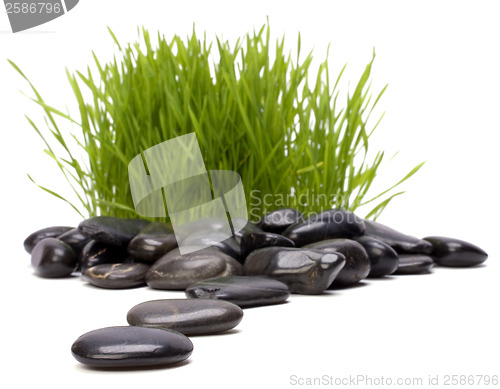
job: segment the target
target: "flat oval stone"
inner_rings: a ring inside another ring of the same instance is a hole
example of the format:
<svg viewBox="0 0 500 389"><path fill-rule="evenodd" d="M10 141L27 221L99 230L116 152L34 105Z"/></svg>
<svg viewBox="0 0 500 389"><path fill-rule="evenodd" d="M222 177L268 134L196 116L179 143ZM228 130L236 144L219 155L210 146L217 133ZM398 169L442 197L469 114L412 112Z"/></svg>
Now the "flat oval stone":
<svg viewBox="0 0 500 389"><path fill-rule="evenodd" d="M243 270L242 265L230 256L213 247L208 247L200 250L181 255L178 248L171 251L155 262L149 270L146 276L146 282L150 288L172 290L183 290L190 285L198 281L210 278L222 276L242 275Z"/></svg>
<svg viewBox="0 0 500 389"><path fill-rule="evenodd" d="M427 255L419 254L399 254L399 262L398 269L392 274L397 275L425 274L426 274L431 272L433 265L433 259Z"/></svg>
<svg viewBox="0 0 500 389"><path fill-rule="evenodd" d="M224 332L233 328L241 322L243 316L243 312L240 307L227 301L211 299L163 299L144 302L137 305L130 309L127 315L127 320L130 325L151 327L174 330L182 333L186 335L204 335Z"/></svg>
<svg viewBox="0 0 500 389"><path fill-rule="evenodd" d="M182 243L183 245L190 246L195 246L206 247L211 246L218 249L228 255L241 262L241 250L239 242L232 236L228 238L222 231L214 231L200 230L202 231L197 231L189 235Z"/></svg>
<svg viewBox="0 0 500 389"><path fill-rule="evenodd" d="M101 288L114 289L121 289L132 288L146 285L145 278L146 274L149 269L148 265L141 263L121 263L117 264L102 264L88 268L83 274L83 279L93 285Z"/></svg>
<svg viewBox="0 0 500 389"><path fill-rule="evenodd" d="M333 209L312 216L306 220L292 225L285 230L282 235L294 241L296 246L301 247L316 242L334 238L353 238L362 235L365 231L364 221L351 212L338 209Z"/></svg>
<svg viewBox="0 0 500 389"><path fill-rule="evenodd" d="M44 228L34 232L28 236L25 240L23 244L24 248L27 253L31 254L32 251L35 245L40 241L47 238L56 238L62 234L68 231L73 229L73 227L63 226L55 226L53 227Z"/></svg>
<svg viewBox="0 0 500 389"><path fill-rule="evenodd" d="M363 246L367 253L371 263L370 270L368 277L373 278L381 277L392 274L398 268L399 262L399 257L395 250L385 243L377 239L363 235L355 240Z"/></svg>
<svg viewBox="0 0 500 389"><path fill-rule="evenodd" d="M275 247L268 247L253 251L245 260L244 269L246 275L264 275L273 278L286 284L292 293L307 294L319 294L329 287L341 270L345 263L345 257L339 253L330 253L319 250Z"/></svg>
<svg viewBox="0 0 500 389"><path fill-rule="evenodd" d="M241 243L241 239L244 233L263 233L264 231L259 227L255 224L251 222L247 222L247 224L240 230L235 230L234 232L234 236L238 243Z"/></svg>
<svg viewBox="0 0 500 389"><path fill-rule="evenodd" d="M104 328L91 331L79 337L73 344L71 348L72 354L78 362L91 366L112 368L119 367L129 367L162 366L177 363L186 359L191 355L193 348L192 342L184 335L178 332L154 328L127 326L117 326Z"/></svg>
<svg viewBox="0 0 500 389"><path fill-rule="evenodd" d="M128 255L126 249L122 247L110 245L92 240L83 247L79 268L83 274L88 268L102 264L117 263L121 263L125 261Z"/></svg>
<svg viewBox="0 0 500 389"><path fill-rule="evenodd" d="M282 208L266 213L261 219L257 225L263 230L265 231L279 234L285 230L290 226L301 221L302 214L298 210L291 208Z"/></svg>
<svg viewBox="0 0 500 389"><path fill-rule="evenodd" d="M45 238L36 244L31 253L31 265L33 266L35 274L41 277L52 278L65 277L71 275L77 265L77 258L72 248L65 243L55 238Z"/></svg>
<svg viewBox="0 0 500 389"><path fill-rule="evenodd" d="M102 242L107 244L119 246L125 246L151 222L140 219L125 219L107 216L95 216L81 222L78 227L84 235L96 241Z"/></svg>
<svg viewBox="0 0 500 389"><path fill-rule="evenodd" d="M379 240L389 245L398 253L411 253L430 254L432 251L432 245L427 241L408 235L402 233L375 221L365 220L366 230L365 235Z"/></svg>
<svg viewBox="0 0 500 389"><path fill-rule="evenodd" d="M241 242L241 254L244 259L248 255L253 251L260 248L276 246L279 247L296 247L293 241L281 235L267 232L268 233L246 233L242 235Z"/></svg>
<svg viewBox="0 0 500 389"><path fill-rule="evenodd" d="M371 267L371 263L367 253L361 244L353 240L347 239L330 239L305 246L307 248L329 252L337 252L345 256L346 263L332 284L331 287L345 287L353 285L366 278L370 272Z"/></svg>
<svg viewBox="0 0 500 389"><path fill-rule="evenodd" d="M185 292L187 297L191 298L210 299L218 299L228 301L241 307L245 307L269 305L282 303L286 301L290 295L290 291L287 285L281 282L271 278L259 276L232 276L207 279L196 283L188 287Z"/></svg>
<svg viewBox="0 0 500 389"><path fill-rule="evenodd" d="M454 267L466 267L478 265L482 263L488 258L488 254L483 250L474 244L461 240L447 237L437 236L425 237L424 240L432 244L433 248L431 255L435 263L441 266Z"/></svg>
<svg viewBox="0 0 500 389"><path fill-rule="evenodd" d="M80 258L82 252L84 247L91 239L82 234L78 228L75 228L68 231L57 237L57 238L70 246L74 250L76 255Z"/></svg>
<svg viewBox="0 0 500 389"><path fill-rule="evenodd" d="M172 226L166 223L151 223L139 232L129 243L127 249L129 254L133 257L148 263L152 263L168 252L177 247L177 241Z"/></svg>

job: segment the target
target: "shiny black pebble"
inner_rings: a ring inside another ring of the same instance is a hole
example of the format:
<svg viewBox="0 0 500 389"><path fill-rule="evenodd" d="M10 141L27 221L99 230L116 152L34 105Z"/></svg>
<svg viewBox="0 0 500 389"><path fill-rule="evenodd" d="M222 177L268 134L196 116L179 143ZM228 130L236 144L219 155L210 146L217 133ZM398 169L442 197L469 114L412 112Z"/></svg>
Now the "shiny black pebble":
<svg viewBox="0 0 500 389"><path fill-rule="evenodd" d="M93 285L101 288L112 289L122 289L133 288L146 285L145 278L146 274L149 269L148 265L141 263L121 263L117 264L101 264L87 269L83 274L83 279Z"/></svg>
<svg viewBox="0 0 500 389"><path fill-rule="evenodd" d="M408 235L402 233L380 223L368 220L365 220L366 230L365 235L379 240L389 245L398 253L406 253L429 254L432 252L432 245L427 241Z"/></svg>
<svg viewBox="0 0 500 389"><path fill-rule="evenodd" d="M254 223L250 222L246 222L248 223L240 230L235 230L234 232L234 236L237 242L241 244L241 239L244 234L247 233L263 233L264 231L258 226Z"/></svg>
<svg viewBox="0 0 500 389"><path fill-rule="evenodd" d="M241 262L241 252L240 243L232 236L228 238L222 231L211 231L201 230L193 233L188 236L187 239L183 240L182 244L188 246L197 246L206 247L210 246L217 249Z"/></svg>
<svg viewBox="0 0 500 389"><path fill-rule="evenodd" d="M128 255L126 249L122 247L110 245L92 240L83 247L79 266L80 272L84 273L88 268L99 265L104 264L122 263L126 260Z"/></svg>
<svg viewBox="0 0 500 389"><path fill-rule="evenodd" d="M281 235L273 233L266 232L264 233L246 233L242 235L241 242L241 253L244 258L253 251L260 248L276 246L281 247L296 247L293 241Z"/></svg>
<svg viewBox="0 0 500 389"><path fill-rule="evenodd" d="M355 240L363 246L367 253L371 263L370 271L368 277L373 278L381 277L392 274L398 268L399 262L399 257L395 250L385 243L377 239L366 236L361 236Z"/></svg>
<svg viewBox="0 0 500 389"><path fill-rule="evenodd" d="M78 227L85 236L97 241L112 245L121 246L127 245L140 231L150 224L150 222L142 219L125 219L107 216L95 216L81 222Z"/></svg>
<svg viewBox="0 0 500 389"><path fill-rule="evenodd" d="M127 250L130 255L138 259L148 263L152 263L168 252L177 247L177 241L172 227L170 224L162 223L152 223L143 229L129 242Z"/></svg>
<svg viewBox="0 0 500 389"><path fill-rule="evenodd" d="M180 362L186 359L191 355L193 348L192 342L184 335L180 333L161 329L130 326L117 326L99 329L89 332L79 337L73 344L71 348L72 354L78 362L95 367L104 367L108 368L125 367L131 368L153 366L164 366Z"/></svg>
<svg viewBox="0 0 500 389"><path fill-rule="evenodd" d="M70 275L75 269L77 265L77 258L73 249L65 243L55 238L45 238L36 244L31 253L31 265L33 266L35 274L41 277L52 278L65 277Z"/></svg>
<svg viewBox="0 0 500 389"><path fill-rule="evenodd" d="M300 222L302 217L301 213L297 210L292 208L282 208L268 213L263 216L257 225L263 230L265 231L279 234L285 230L293 224Z"/></svg>
<svg viewBox="0 0 500 389"><path fill-rule="evenodd" d="M210 299L219 299L231 302L241 307L260 306L277 304L285 302L290 295L290 291L287 285L281 282L271 278L258 276L233 276L231 277L225 277L213 278L198 282L188 287L185 292L187 297L191 298Z"/></svg>
<svg viewBox="0 0 500 389"><path fill-rule="evenodd" d="M30 254L36 244L40 241L47 238L55 238L68 231L73 229L73 227L63 226L55 226L41 229L29 235L25 240L23 244L25 251Z"/></svg>
<svg viewBox="0 0 500 389"><path fill-rule="evenodd" d="M230 256L213 247L208 247L200 250L181 255L178 248L171 251L155 262L150 268L146 276L146 282L150 288L172 290L183 290L190 285L196 282L206 279L221 276L242 275L243 269L242 265Z"/></svg>
<svg viewBox="0 0 500 389"><path fill-rule="evenodd" d="M346 239L332 239L314 243L306 246L307 248L329 252L337 252L345 256L346 263L331 285L333 287L345 287L353 285L368 277L371 267L371 263L368 254L362 245L354 240Z"/></svg>
<svg viewBox="0 0 500 389"><path fill-rule="evenodd" d="M78 228L73 229L68 231L57 237L60 240L72 247L76 254L79 259L84 247L91 239L82 234Z"/></svg>
<svg viewBox="0 0 500 389"><path fill-rule="evenodd" d="M425 237L424 239L432 244L433 248L431 255L433 258L435 263L441 266L452 267L468 267L478 265L482 263L488 258L488 254L479 247L471 243L461 240L452 238L437 236Z"/></svg>
<svg viewBox="0 0 500 389"><path fill-rule="evenodd" d="M399 262L398 269L392 274L397 275L425 274L430 273L432 269L433 265L433 259L427 255L419 254L399 254Z"/></svg>
<svg viewBox="0 0 500 389"><path fill-rule="evenodd" d="M245 275L262 275L271 277L286 284L292 293L305 294L319 294L329 287L341 270L345 263L345 257L339 253L328 253L320 250L276 247L268 247L253 251L246 259L244 266Z"/></svg>
<svg viewBox="0 0 500 389"><path fill-rule="evenodd" d="M186 335L205 335L219 333L230 330L239 324L243 316L243 311L236 305L226 301L211 299L163 299L144 302L137 305L130 309L127 315L127 320L130 325L151 327L174 330L182 333Z"/></svg>
<svg viewBox="0 0 500 389"><path fill-rule="evenodd" d="M364 221L351 212L339 209L335 209L322 212L314 215L304 221L292 225L285 230L282 235L294 241L297 247L301 247L316 242L336 238L352 238L360 236L365 232Z"/></svg>

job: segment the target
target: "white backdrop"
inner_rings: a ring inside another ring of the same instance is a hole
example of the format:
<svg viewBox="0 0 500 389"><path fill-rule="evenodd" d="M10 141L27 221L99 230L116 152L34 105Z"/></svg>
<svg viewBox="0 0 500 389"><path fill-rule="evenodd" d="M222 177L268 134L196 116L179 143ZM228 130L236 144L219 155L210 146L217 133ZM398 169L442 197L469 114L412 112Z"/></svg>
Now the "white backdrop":
<svg viewBox="0 0 500 389"><path fill-rule="evenodd" d="M2 289L2 387L50 386L54 388L128 387L196 387L217 388L298 387L301 379L319 377L327 387L329 377L367 376L372 379L422 378L425 388L430 376L444 388L446 375L499 375L498 262L498 147L500 95L500 44L499 3L494 1L309 1L113 1L81 0L77 7L63 17L23 33L11 34L6 13L0 13L0 87L1 185ZM74 111L74 102L64 69L84 71L93 62L92 51L104 62L111 59L115 49L107 29L108 25L123 44L137 40L137 25L163 33L169 40L175 33L185 38L193 29L211 39L217 34L231 41L265 24L268 16L274 38L285 35L291 50L300 30L304 53L312 49L318 62L325 58L328 42L333 73L348 62L347 79L355 83L375 48L377 55L372 75L374 92L390 84L380 106L387 114L371 140L372 150L385 149L388 156L401 151L379 176L380 188L397 180L419 161L428 161L422 170L403 187L409 192L393 201L379 221L414 235L448 235L476 243L491 255L485 266L472 269L436 269L432 275L400 277L364 282L364 286L317 296L293 296L287 304L246 310L243 321L232 334L193 338L194 352L188 363L171 369L107 372L90 370L77 363L70 354L70 345L80 334L101 327L126 324L125 315L130 306L149 299L183 297L182 293L156 291L145 288L125 291L101 290L87 286L79 279L47 280L34 277L21 242L35 229L53 225L76 225L81 219L69 206L37 189L27 178L27 172L44 185L69 193L53 162L43 152L43 145L24 117L26 113L40 123L42 113L20 91L30 94L29 88L5 59L16 61L50 104Z"/></svg>

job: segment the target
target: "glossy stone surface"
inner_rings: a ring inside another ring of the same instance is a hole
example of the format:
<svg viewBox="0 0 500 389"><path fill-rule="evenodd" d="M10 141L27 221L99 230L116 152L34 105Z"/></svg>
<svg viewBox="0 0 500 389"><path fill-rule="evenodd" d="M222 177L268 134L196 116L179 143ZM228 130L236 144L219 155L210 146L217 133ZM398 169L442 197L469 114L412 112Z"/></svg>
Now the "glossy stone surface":
<svg viewBox="0 0 500 389"><path fill-rule="evenodd" d="M84 247L91 239L82 234L78 228L75 228L68 231L57 237L57 238L70 246L74 250L76 255L80 258L82 251Z"/></svg>
<svg viewBox="0 0 500 389"><path fill-rule="evenodd" d="M347 210L336 210L331 210L316 214L304 221L292 225L285 230L282 235L294 241L296 246L301 247L316 242L334 238L352 238L360 236L365 232L365 226L363 220Z"/></svg>
<svg viewBox="0 0 500 389"><path fill-rule="evenodd" d="M430 254L432 250L432 245L427 241L408 235L402 233L382 224L373 221L365 220L366 230L365 235L379 240L387 244L399 253L413 253Z"/></svg>
<svg viewBox="0 0 500 389"><path fill-rule="evenodd" d="M115 217L103 216L95 216L81 222L78 227L84 235L96 241L102 242L107 244L119 246L125 246L151 222L139 219L124 219Z"/></svg>
<svg viewBox="0 0 500 389"><path fill-rule="evenodd" d="M290 291L287 285L281 282L271 278L259 276L232 276L207 279L196 283L188 287L185 292L187 297L191 298L210 299L219 299L231 302L241 307L247 307L277 304L285 302L290 295Z"/></svg>
<svg viewBox="0 0 500 389"><path fill-rule="evenodd" d="M52 227L44 228L34 232L28 236L25 240L23 244L24 248L27 253L31 254L32 251L35 245L40 241L47 238L55 238L68 231L73 229L73 227L65 226L56 226Z"/></svg>
<svg viewBox="0 0 500 389"><path fill-rule="evenodd" d="M144 302L137 305L130 309L127 315L127 320L130 325L137 326L143 326L174 330L182 333L186 335L204 335L224 332L233 328L241 322L243 315L243 311L236 305L226 301L211 299L165 299Z"/></svg>
<svg viewBox="0 0 500 389"><path fill-rule="evenodd" d="M268 213L263 216L257 225L263 230L265 231L279 234L285 230L290 226L301 221L302 214L297 210L292 208L282 208Z"/></svg>
<svg viewBox="0 0 500 389"><path fill-rule="evenodd" d="M171 251L154 263L149 270L146 276L146 283L152 288L158 289L175 290L184 289L195 282L210 278L221 276L242 275L243 270L242 265L230 256L213 247L209 247L200 250L181 255L178 248Z"/></svg>
<svg viewBox="0 0 500 389"><path fill-rule="evenodd" d="M347 239L330 239L305 246L310 249L320 250L333 253L340 253L345 257L346 261L345 265L338 274L331 286L334 287L345 287L353 285L366 278L369 274L371 265L370 260L366 251L361 244L353 240Z"/></svg>
<svg viewBox="0 0 500 389"><path fill-rule="evenodd" d="M225 234L219 231L212 231L200 230L202 231L197 231L191 234L183 241L183 245L204 247L211 246L217 249L239 261L241 261L241 250L239 242L232 236L228 238Z"/></svg>
<svg viewBox="0 0 500 389"><path fill-rule="evenodd" d="M151 223L137 234L129 243L127 249L129 254L133 257L148 263L152 263L168 252L177 247L177 241L172 227L170 224L162 223Z"/></svg>
<svg viewBox="0 0 500 389"><path fill-rule="evenodd" d="M392 274L397 275L425 274L426 274L431 272L433 265L433 259L429 256L421 254L399 254L399 262L398 269Z"/></svg>
<svg viewBox="0 0 500 389"><path fill-rule="evenodd" d="M118 326L98 329L82 335L74 342L71 348L72 354L79 362L90 366L114 368L119 367L130 367L163 366L180 362L188 358L193 350L192 342L184 335L178 332L154 328L127 326Z"/></svg>
<svg viewBox="0 0 500 389"><path fill-rule="evenodd" d="M424 240L432 244L433 248L431 255L435 263L441 266L454 267L468 267L478 265L482 263L488 258L488 254L479 247L471 243L461 240L447 237L437 236L432 236L424 238Z"/></svg>
<svg viewBox="0 0 500 389"><path fill-rule="evenodd" d="M293 241L281 235L267 232L268 233L246 233L242 235L241 242L241 254L244 258L253 251L260 248L276 246L281 247L296 247Z"/></svg>
<svg viewBox="0 0 500 389"><path fill-rule="evenodd" d="M110 245L92 240L83 247L79 268L83 274L88 268L102 264L119 263L124 262L128 255L126 249L122 247Z"/></svg>
<svg viewBox="0 0 500 389"><path fill-rule="evenodd" d="M149 269L148 265L141 263L121 263L117 264L101 264L87 269L83 274L83 279L93 285L101 288L114 289L121 289L132 288L146 285L145 278L146 274Z"/></svg>
<svg viewBox="0 0 500 389"><path fill-rule="evenodd" d="M241 239L244 234L247 233L263 233L264 231L259 227L255 224L251 222L248 222L243 229L235 231L234 232L234 236L238 243L241 243Z"/></svg>
<svg viewBox="0 0 500 389"><path fill-rule="evenodd" d="M318 250L293 248L267 247L252 252L245 260L244 269L246 275L262 275L271 277L286 284L292 293L307 294L318 294L327 289L341 270L345 263L345 257L339 253L330 253Z"/></svg>
<svg viewBox="0 0 500 389"><path fill-rule="evenodd" d="M35 274L41 277L52 278L65 277L71 275L77 264L77 259L75 253L71 247L65 243L55 238L45 238L36 244L31 253L31 264L34 270Z"/></svg>
<svg viewBox="0 0 500 389"><path fill-rule="evenodd" d="M399 257L395 250L385 243L377 239L367 236L363 236L356 239L357 242L361 244L367 253L371 263L370 270L368 277L373 278L381 277L392 274L398 268L399 262Z"/></svg>

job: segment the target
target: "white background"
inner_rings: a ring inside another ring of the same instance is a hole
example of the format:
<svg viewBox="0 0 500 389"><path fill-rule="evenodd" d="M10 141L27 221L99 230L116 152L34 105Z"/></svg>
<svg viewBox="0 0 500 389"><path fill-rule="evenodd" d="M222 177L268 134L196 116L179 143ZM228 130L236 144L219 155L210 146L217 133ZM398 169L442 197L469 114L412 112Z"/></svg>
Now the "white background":
<svg viewBox="0 0 500 389"><path fill-rule="evenodd" d="M422 377L439 376L442 385L446 374L499 374L498 259L498 147L500 96L500 5L493 1L363 1L242 1L111 1L83 0L64 17L23 33L11 34L6 13L0 13L0 88L2 280L1 329L2 387L88 388L92 387L219 388L294 388L292 375L300 377L367 375L373 378ZM89 287L78 279L48 280L34 277L21 243L30 232L51 225L76 225L81 218L67 205L36 188L27 178L28 172L42 184L69 193L53 162L43 153L43 145L23 116L27 114L42 124L42 113L20 91L30 94L29 87L6 61L9 57L21 67L50 104L76 112L65 69L84 71L92 62L92 49L104 63L117 51L107 30L108 25L123 44L137 40L137 26L146 26L153 34L159 29L169 40L175 33L185 38L195 26L200 37L205 30L210 40L217 34L231 41L263 25L268 15L274 39L285 33L288 47L293 48L300 30L304 53L312 49L318 62L325 57L327 45L331 42L330 59L333 73L348 61L346 80L357 81L375 46L377 55L373 72L373 92L389 83L389 89L379 105L387 114L372 138L371 147L399 154L380 175L380 188L398 180L415 164L426 159L427 165L403 187L408 191L390 205L379 220L415 236L446 235L468 240L484 248L491 256L484 267L469 269L436 269L432 275L399 277L365 282L364 286L316 296L293 296L287 304L246 310L242 323L231 334L193 338L194 351L188 363L170 369L106 372L87 369L71 358L70 345L80 334L101 327L126 324L125 315L130 306L149 299L183 297L182 293L147 290L108 291Z"/></svg>

